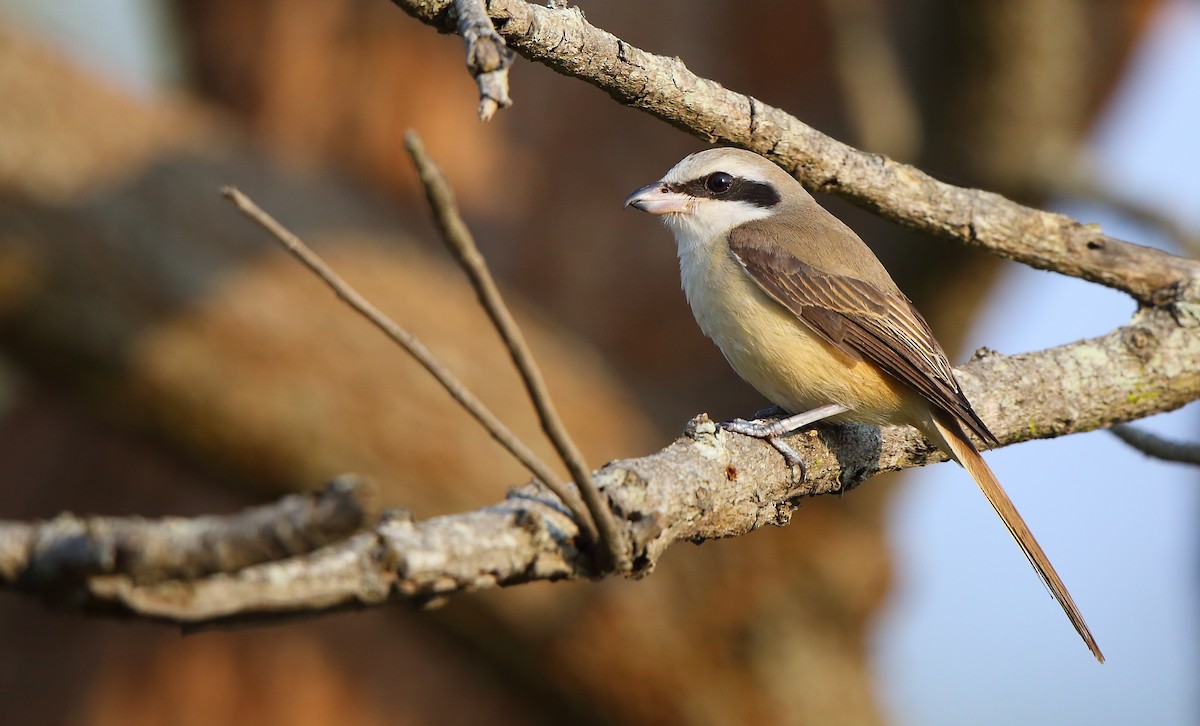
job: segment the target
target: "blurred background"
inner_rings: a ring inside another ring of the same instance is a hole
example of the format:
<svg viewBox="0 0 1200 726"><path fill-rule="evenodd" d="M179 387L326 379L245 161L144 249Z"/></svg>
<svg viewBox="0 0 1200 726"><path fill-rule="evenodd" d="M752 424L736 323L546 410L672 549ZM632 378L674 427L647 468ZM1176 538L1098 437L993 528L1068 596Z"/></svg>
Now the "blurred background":
<svg viewBox="0 0 1200 726"><path fill-rule="evenodd" d="M697 331L679 289L673 242L663 228L619 203L702 143L579 83L519 59L511 71L515 106L482 125L458 38L437 35L384 0L0 0L0 517L41 519L62 511L155 515L227 511L352 470L376 478L387 501L424 517L488 505L525 476L423 374L217 197L219 186L234 183L312 243L354 284L421 337L528 441L541 443L529 405L471 292L440 249L401 143L405 128L417 128L452 181L482 247L516 307L565 418L593 464L657 451L699 410L726 419L764 406ZM0 598L0 722L16 724L408 723L1189 724L1200 722L1200 595L1197 590L1197 470L1150 461L1103 431L998 450L988 457L1073 591L1110 662L1095 664L963 472L949 465L874 481L844 498L806 502L789 527L669 553L646 581L537 585L460 597L433 613L392 607L281 626L185 636L164 627L81 618L11 594ZM591 22L868 150L889 154L958 184L980 186L1096 221L1116 236L1194 256L1200 228L1200 5L1186 0L813 0L788 3L670 0L581 4ZM1103 333L1127 320L1134 306L1122 295L910 234L834 199L822 199L868 239L959 361L981 344L1013 354ZM1197 440L1196 406L1146 422L1157 431Z"/></svg>

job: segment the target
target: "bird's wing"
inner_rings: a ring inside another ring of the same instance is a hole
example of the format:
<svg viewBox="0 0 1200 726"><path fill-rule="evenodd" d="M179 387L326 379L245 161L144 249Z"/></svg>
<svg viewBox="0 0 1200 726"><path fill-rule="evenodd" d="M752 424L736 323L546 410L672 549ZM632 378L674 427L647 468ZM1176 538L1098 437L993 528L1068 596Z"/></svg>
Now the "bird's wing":
<svg viewBox="0 0 1200 726"><path fill-rule="evenodd" d="M730 235L730 248L736 260L762 290L789 310L831 345L854 358L867 360L916 390L935 406L952 414L990 446L998 442L972 408L955 379L947 357L924 320L909 300L901 294L884 291L870 283L847 276L826 274L802 262L783 248L775 246L767 248L752 243L736 229Z"/></svg>

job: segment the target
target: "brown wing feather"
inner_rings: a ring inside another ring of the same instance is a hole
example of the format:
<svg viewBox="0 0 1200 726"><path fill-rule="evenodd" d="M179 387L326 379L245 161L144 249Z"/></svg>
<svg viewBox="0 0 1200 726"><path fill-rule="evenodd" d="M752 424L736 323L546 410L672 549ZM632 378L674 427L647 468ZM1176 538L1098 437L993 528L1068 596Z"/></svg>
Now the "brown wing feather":
<svg viewBox="0 0 1200 726"><path fill-rule="evenodd" d="M957 383L947 357L923 318L906 297L884 291L869 283L847 276L823 274L780 248L766 248L741 242L736 232L730 236L731 249L736 259L761 289L789 310L834 347L855 358L864 358L915 389L935 406L954 415L987 444L994 445L997 441L974 411Z"/></svg>

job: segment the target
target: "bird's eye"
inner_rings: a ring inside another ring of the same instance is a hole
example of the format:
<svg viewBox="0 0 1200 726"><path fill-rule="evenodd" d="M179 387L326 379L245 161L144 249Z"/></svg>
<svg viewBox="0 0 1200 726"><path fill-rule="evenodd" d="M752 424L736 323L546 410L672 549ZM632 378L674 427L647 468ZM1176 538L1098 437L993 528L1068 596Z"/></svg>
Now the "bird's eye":
<svg viewBox="0 0 1200 726"><path fill-rule="evenodd" d="M710 192L714 194L722 194L728 191L732 187L734 180L733 176L724 172L718 171L708 176L705 181L705 188Z"/></svg>

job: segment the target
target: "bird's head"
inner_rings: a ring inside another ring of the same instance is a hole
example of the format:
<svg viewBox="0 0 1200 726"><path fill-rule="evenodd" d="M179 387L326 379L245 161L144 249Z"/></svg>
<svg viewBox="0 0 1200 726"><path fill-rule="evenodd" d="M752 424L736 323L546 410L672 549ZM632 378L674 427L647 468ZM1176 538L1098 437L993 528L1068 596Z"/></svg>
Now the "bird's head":
<svg viewBox="0 0 1200 726"><path fill-rule="evenodd" d="M771 217L787 199L812 199L800 184L780 168L762 156L742 149L716 148L695 153L683 159L660 180L636 190L625 200L624 204L661 217L682 245L687 240L718 240L738 225Z"/></svg>

